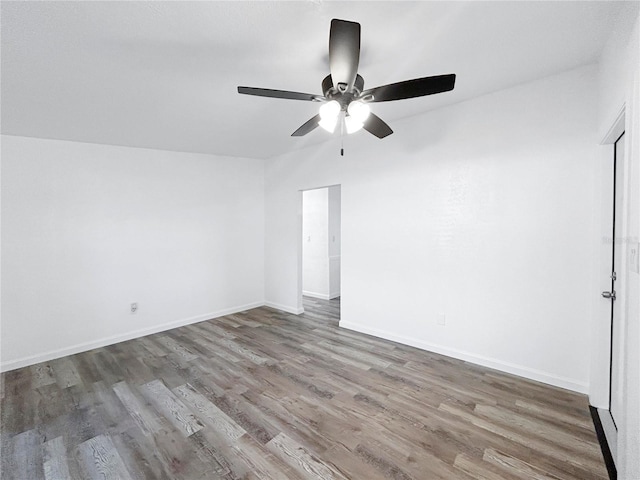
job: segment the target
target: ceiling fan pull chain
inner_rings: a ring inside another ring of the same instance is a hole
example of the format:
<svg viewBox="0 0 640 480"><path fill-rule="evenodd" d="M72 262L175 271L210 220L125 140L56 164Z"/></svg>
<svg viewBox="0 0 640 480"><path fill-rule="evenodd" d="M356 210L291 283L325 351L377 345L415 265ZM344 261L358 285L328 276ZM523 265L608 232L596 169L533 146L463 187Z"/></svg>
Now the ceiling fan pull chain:
<svg viewBox="0 0 640 480"><path fill-rule="evenodd" d="M341 156L344 156L344 122L341 122L341 148L340 152Z"/></svg>

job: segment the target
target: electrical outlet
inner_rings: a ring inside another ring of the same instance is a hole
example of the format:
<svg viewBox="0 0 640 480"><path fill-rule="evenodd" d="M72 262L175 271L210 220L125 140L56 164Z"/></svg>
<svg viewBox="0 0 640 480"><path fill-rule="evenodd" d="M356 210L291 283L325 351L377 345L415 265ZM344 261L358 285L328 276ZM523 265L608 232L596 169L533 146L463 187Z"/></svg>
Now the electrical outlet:
<svg viewBox="0 0 640 480"><path fill-rule="evenodd" d="M443 326L447 325L446 324L446 315L443 313L442 313L438 315L437 324Z"/></svg>
<svg viewBox="0 0 640 480"><path fill-rule="evenodd" d="M138 304L135 302L133 303L131 303L130 308L131 313L134 314L136 313L138 308Z"/></svg>

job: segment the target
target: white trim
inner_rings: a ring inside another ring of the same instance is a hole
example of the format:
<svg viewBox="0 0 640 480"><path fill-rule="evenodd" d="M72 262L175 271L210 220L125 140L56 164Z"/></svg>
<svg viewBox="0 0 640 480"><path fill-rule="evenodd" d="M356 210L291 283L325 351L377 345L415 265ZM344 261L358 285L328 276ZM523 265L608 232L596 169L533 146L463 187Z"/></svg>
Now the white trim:
<svg viewBox="0 0 640 480"><path fill-rule="evenodd" d="M466 361L544 383L584 394L588 392L588 383L578 381L507 362L439 345L433 344L412 338L399 335L386 331L350 322L340 321L340 327L407 345Z"/></svg>
<svg viewBox="0 0 640 480"><path fill-rule="evenodd" d="M298 315L304 313L304 308L302 307L297 308L271 302L268 301L264 303L265 306L279 310L296 315Z"/></svg>
<svg viewBox="0 0 640 480"><path fill-rule="evenodd" d="M175 328L240 312L265 305L265 302L256 302L244 305L221 310L188 318L170 322L143 329L136 330L123 334L115 335L97 340L82 343L42 353L4 362L0 364L0 371L4 372L51 360L62 357L79 353L152 334L161 332Z"/></svg>
<svg viewBox="0 0 640 480"><path fill-rule="evenodd" d="M614 144L616 141L625 130L625 105L623 105L617 115L611 126L602 139L600 143L601 145Z"/></svg>
<svg viewBox="0 0 640 480"><path fill-rule="evenodd" d="M321 299L328 300L331 298L330 295L321 293L314 292L303 290L302 295Z"/></svg>

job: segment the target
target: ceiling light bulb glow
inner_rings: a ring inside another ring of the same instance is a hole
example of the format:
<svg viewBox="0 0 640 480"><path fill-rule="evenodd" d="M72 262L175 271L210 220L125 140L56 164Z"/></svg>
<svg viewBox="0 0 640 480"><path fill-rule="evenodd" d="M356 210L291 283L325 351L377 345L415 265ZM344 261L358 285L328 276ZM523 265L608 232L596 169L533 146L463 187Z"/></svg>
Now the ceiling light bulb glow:
<svg viewBox="0 0 640 480"><path fill-rule="evenodd" d="M349 115L359 122L364 123L368 117L370 113L370 106L360 101L352 101L348 107L348 111Z"/></svg>
<svg viewBox="0 0 640 480"><path fill-rule="evenodd" d="M356 132L363 128L364 125L365 124L354 117L349 115L345 117L345 125L347 133L347 134L351 134Z"/></svg>
<svg viewBox="0 0 640 480"><path fill-rule="evenodd" d="M338 118L338 116L336 116L332 118L326 117L328 118L321 118L321 119L318 123L318 125L328 132L333 133L337 124Z"/></svg>
<svg viewBox="0 0 640 480"><path fill-rule="evenodd" d="M336 100L332 100L325 103L319 108L319 114L323 120L332 120L332 121L336 120L341 110L341 105Z"/></svg>

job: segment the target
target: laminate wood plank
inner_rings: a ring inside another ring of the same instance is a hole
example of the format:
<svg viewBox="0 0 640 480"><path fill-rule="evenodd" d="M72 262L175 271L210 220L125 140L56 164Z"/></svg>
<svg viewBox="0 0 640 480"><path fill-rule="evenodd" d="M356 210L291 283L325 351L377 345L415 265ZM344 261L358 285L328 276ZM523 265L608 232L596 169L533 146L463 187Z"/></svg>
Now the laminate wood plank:
<svg viewBox="0 0 640 480"><path fill-rule="evenodd" d="M512 428L516 427L542 440L551 438L556 442L563 444L572 444L571 448L577 453L590 457L597 461L599 460L601 453L600 449L592 442L588 442L582 439L569 430L557 428L545 423L532 420L507 409L484 405L476 405L475 410L479 417L493 421L498 424L509 426Z"/></svg>
<svg viewBox="0 0 640 480"><path fill-rule="evenodd" d="M212 333L214 337L220 337L230 339L232 340L237 338L237 334L232 331L234 329L230 327L223 324L219 325L209 322L202 322L197 324L191 325L191 327L199 332L199 333L208 337L210 337Z"/></svg>
<svg viewBox="0 0 640 480"><path fill-rule="evenodd" d="M185 383L184 379L182 376L182 368L178 363L174 361L174 354L169 353L161 357L141 357L140 359L143 364L152 371L155 378L163 380L170 388L174 388Z"/></svg>
<svg viewBox="0 0 640 480"><path fill-rule="evenodd" d="M92 360L90 355L73 355L71 359L81 380L81 383L89 385L102 380L102 376L95 364Z"/></svg>
<svg viewBox="0 0 640 480"><path fill-rule="evenodd" d="M309 351L314 352L322 356L328 357L340 363L355 367L363 370L367 370L372 367L370 364L353 359L347 357L333 352L332 351L322 347L308 343L304 343L301 347Z"/></svg>
<svg viewBox="0 0 640 480"><path fill-rule="evenodd" d="M346 479L342 474L338 472L329 464L318 460L316 456L311 453L303 446L299 444L283 433L280 433L267 443L267 448L272 452L297 471L304 479L319 480Z"/></svg>
<svg viewBox="0 0 640 480"><path fill-rule="evenodd" d="M146 399L155 406L155 407L174 427L188 436L202 429L204 426L200 421L166 386L161 380L155 380L142 386L141 390Z"/></svg>
<svg viewBox="0 0 640 480"><path fill-rule="evenodd" d="M44 466L44 475L46 480L55 480L72 479L67 461L67 453L62 436L46 441L44 445L45 450L43 468Z"/></svg>
<svg viewBox="0 0 640 480"><path fill-rule="evenodd" d="M228 455L214 447L215 442L212 442L211 437L203 434L204 429L195 433L188 438L192 449L195 455L202 464L205 465L203 479L214 478L235 479L239 478L231 468Z"/></svg>
<svg viewBox="0 0 640 480"><path fill-rule="evenodd" d="M132 424L120 423L113 429L109 431L109 435L125 466L131 477L135 480L154 480L167 479L171 478L166 465L163 461L163 455L149 437L145 436L141 430L135 425Z"/></svg>
<svg viewBox="0 0 640 480"><path fill-rule="evenodd" d="M173 390L175 394L189 405L193 410L197 412L200 419L221 433L232 442L244 435L247 432L215 405L194 389L191 385L186 384Z"/></svg>
<svg viewBox="0 0 640 480"><path fill-rule="evenodd" d="M491 449L487 449L483 458L486 461L499 466L511 475L517 478L527 480L562 480L553 475L547 474L521 460Z"/></svg>
<svg viewBox="0 0 640 480"><path fill-rule="evenodd" d="M115 360L120 366L124 376L131 383L139 385L151 381L155 378L153 373L150 368L143 364L137 356L132 356L130 353L132 349L135 349L134 341L109 346L109 350Z"/></svg>
<svg viewBox="0 0 640 480"><path fill-rule="evenodd" d="M35 404L37 400L35 396L31 394L31 374L30 369L26 368L4 374L7 394L0 405L0 419L3 433L11 435L23 432L33 428L37 417Z"/></svg>
<svg viewBox="0 0 640 480"><path fill-rule="evenodd" d="M181 356L184 360L189 361L199 357L196 355L187 348L181 345L168 335L162 335L155 340L166 348L176 353Z"/></svg>
<svg viewBox="0 0 640 480"><path fill-rule="evenodd" d="M150 354L157 357L162 357L166 355L171 351L164 347L150 337L143 337L135 339L136 344L142 347Z"/></svg>
<svg viewBox="0 0 640 480"><path fill-rule="evenodd" d="M221 339L220 344L224 346L233 352L241 356L246 358L252 362L259 365L266 363L267 359L244 347L235 341L227 339Z"/></svg>
<svg viewBox="0 0 640 480"><path fill-rule="evenodd" d="M52 368L58 384L61 388L67 388L74 385L80 384L82 381L78 372L70 357L63 357L50 362Z"/></svg>
<svg viewBox="0 0 640 480"><path fill-rule="evenodd" d="M566 425L576 426L582 428L592 436L593 434L593 424L591 419L584 415L581 416L556 410L548 405L540 405L526 400L516 399L515 404L520 410L531 412L542 418L552 421L560 422Z"/></svg>
<svg viewBox="0 0 640 480"><path fill-rule="evenodd" d="M373 354L368 353L344 346L335 344L325 341L320 341L318 345L331 351L350 358L364 362L366 364L379 367L383 369L389 367L392 363L381 359Z"/></svg>
<svg viewBox="0 0 640 480"><path fill-rule="evenodd" d="M62 389L55 383L44 385L35 389L30 394L34 407L35 416L34 421L34 425L40 425L76 409L76 404L72 399L72 397L68 389Z"/></svg>
<svg viewBox="0 0 640 480"><path fill-rule="evenodd" d="M150 436L161 430L163 426L158 414L153 410L147 407L134 393L126 382L121 382L113 386L113 390L130 415L132 419L145 434Z"/></svg>
<svg viewBox="0 0 640 480"><path fill-rule="evenodd" d="M100 373L100 378L108 385L113 385L122 381L127 378L121 367L110 352L105 348L95 350L92 356L92 360L96 368Z"/></svg>
<svg viewBox="0 0 640 480"><path fill-rule="evenodd" d="M132 480L187 480L217 478L228 480L325 478L438 480L544 478L568 480L605 480L607 475L590 418L587 397L454 359L339 328L339 302L304 298L306 313L298 316L263 307L94 350L0 375L1 477L25 480L22 475L44 478L66 477L84 480L127 473Z"/></svg>
<svg viewBox="0 0 640 480"><path fill-rule="evenodd" d="M486 462L479 461L464 454L458 454L455 459L454 466L466 474L469 475L477 480L509 480L512 476L506 477L496 472L487 465Z"/></svg>
<svg viewBox="0 0 640 480"><path fill-rule="evenodd" d="M271 418L264 416L257 407L249 403L241 396L232 392L226 392L224 396L213 399L215 405L246 431L254 439L261 444L265 444L280 432L274 424Z"/></svg>
<svg viewBox="0 0 640 480"><path fill-rule="evenodd" d="M566 462L595 471L601 467L601 463L597 460L580 456L576 453L570 456L568 456L566 451L557 449L559 448L550 442L539 440L531 437L523 433L498 425L492 423L474 416L468 413L445 404L441 404L440 409L453 413L470 422L474 425L487 430L503 437L509 440L519 443L522 447L534 449L556 459L559 462Z"/></svg>
<svg viewBox="0 0 640 480"><path fill-rule="evenodd" d="M354 451L355 455L368 465L370 465L383 474L384 478L396 480L414 480L414 478L406 472L404 471L403 466L399 466L394 462L384 458L383 454L377 450L373 450L363 445L358 445Z"/></svg>
<svg viewBox="0 0 640 480"><path fill-rule="evenodd" d="M87 480L133 480L112 441L110 437L106 435L100 435L80 444L77 449L77 456L84 471Z"/></svg>
<svg viewBox="0 0 640 480"><path fill-rule="evenodd" d="M232 445L232 455L242 462L261 480L281 479L304 480L296 471L276 457L264 446L257 442L251 436L244 436L239 438L236 444Z"/></svg>
<svg viewBox="0 0 640 480"><path fill-rule="evenodd" d="M44 472L42 463L38 461L42 451L43 438L36 430L32 429L13 436L6 443L3 447L2 456L2 474L1 478L9 480L35 480L44 479Z"/></svg>
<svg viewBox="0 0 640 480"><path fill-rule="evenodd" d="M313 445L316 451L324 451L334 446L336 437L332 437L326 429L318 429L317 426L324 423L325 418L312 402L303 402L301 397L291 397L272 396L267 392L260 394L250 390L241 395L259 409L264 415L269 417L273 425L282 431L286 431L291 438L304 445Z"/></svg>
<svg viewBox="0 0 640 480"><path fill-rule="evenodd" d="M199 329L194 329L195 333L195 337L191 337L191 341L194 346L202 350L206 357L219 357L232 363L244 362L245 358L239 355L237 355L220 346L220 345L206 336L209 334Z"/></svg>
<svg viewBox="0 0 640 480"><path fill-rule="evenodd" d="M40 363L29 367L32 373L32 388L37 388L55 383L56 383L56 379L52 368L49 363Z"/></svg>

